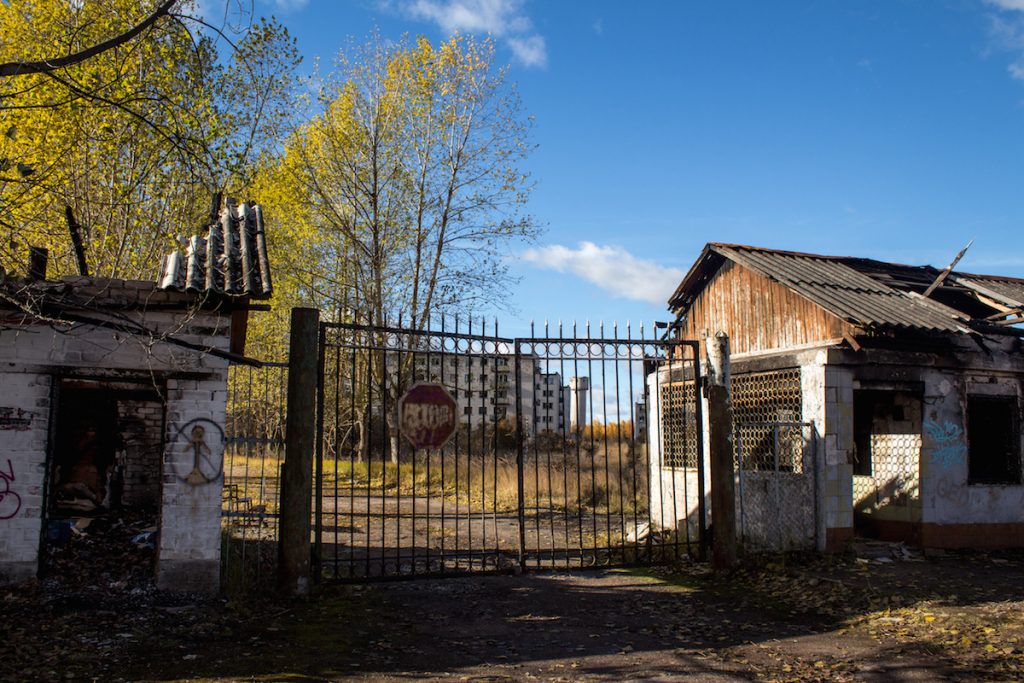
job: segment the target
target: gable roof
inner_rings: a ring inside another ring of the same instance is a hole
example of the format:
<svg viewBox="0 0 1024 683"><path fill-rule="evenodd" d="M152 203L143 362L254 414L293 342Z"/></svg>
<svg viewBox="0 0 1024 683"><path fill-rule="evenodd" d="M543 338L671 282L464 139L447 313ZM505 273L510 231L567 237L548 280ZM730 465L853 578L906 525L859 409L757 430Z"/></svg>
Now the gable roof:
<svg viewBox="0 0 1024 683"><path fill-rule="evenodd" d="M855 257L833 256L767 249L742 245L709 243L668 301L670 309L684 316L694 300L728 259L784 286L844 320L865 329L900 331L959 333L967 334L977 330L1020 333L986 318L1024 305L1024 280L997 276L982 276L953 272L927 299L921 294L942 272L930 266L911 266ZM992 307L993 301L1004 308Z"/></svg>

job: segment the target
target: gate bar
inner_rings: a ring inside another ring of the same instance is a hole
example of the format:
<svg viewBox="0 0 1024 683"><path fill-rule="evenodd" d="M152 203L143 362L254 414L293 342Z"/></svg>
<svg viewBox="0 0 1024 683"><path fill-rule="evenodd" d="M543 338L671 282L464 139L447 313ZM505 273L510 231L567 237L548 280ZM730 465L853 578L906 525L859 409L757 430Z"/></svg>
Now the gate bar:
<svg viewBox="0 0 1024 683"><path fill-rule="evenodd" d="M517 506L519 547L518 548L518 563L521 570L525 570L525 544L524 470L524 449L522 407L521 356L520 342L517 338L514 342L516 398L517 464L517 479L518 499Z"/></svg>

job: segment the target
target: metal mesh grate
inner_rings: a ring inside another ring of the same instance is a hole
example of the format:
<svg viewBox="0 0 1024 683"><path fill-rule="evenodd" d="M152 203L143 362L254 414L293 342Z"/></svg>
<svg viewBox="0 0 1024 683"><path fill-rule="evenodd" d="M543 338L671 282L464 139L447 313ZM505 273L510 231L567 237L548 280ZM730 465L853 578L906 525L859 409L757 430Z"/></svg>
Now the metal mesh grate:
<svg viewBox="0 0 1024 683"><path fill-rule="evenodd" d="M663 426L664 452L663 466L667 468L696 468L698 463L697 432L695 425L696 404L695 382L675 382L661 386L661 398L665 423Z"/></svg>
<svg viewBox="0 0 1024 683"><path fill-rule="evenodd" d="M918 522L920 516L919 465L922 442L922 408L920 395L912 393L895 391L857 390L854 397L854 432L855 454L853 486L855 512L869 515L871 519Z"/></svg>
<svg viewBox="0 0 1024 683"><path fill-rule="evenodd" d="M777 428L778 423L794 424L802 422L802 400L799 368L732 376L732 398L736 436L737 470L772 470L800 472L802 467L803 441L798 430Z"/></svg>

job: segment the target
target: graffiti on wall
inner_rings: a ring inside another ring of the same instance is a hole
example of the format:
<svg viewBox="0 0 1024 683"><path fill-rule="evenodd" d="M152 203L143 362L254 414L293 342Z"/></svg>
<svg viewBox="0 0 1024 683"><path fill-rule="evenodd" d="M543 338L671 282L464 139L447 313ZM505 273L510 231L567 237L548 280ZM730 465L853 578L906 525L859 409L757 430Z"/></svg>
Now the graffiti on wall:
<svg viewBox="0 0 1024 683"><path fill-rule="evenodd" d="M939 422L931 420L925 420L924 427L934 444L931 453L931 464L941 468L947 468L962 463L966 456L966 446L963 436L963 428L949 421Z"/></svg>
<svg viewBox="0 0 1024 683"><path fill-rule="evenodd" d="M222 476L224 445L225 439L223 429L213 421L203 418L199 418L190 421L179 428L175 441L190 457L181 464L179 471L179 479L192 486L198 486L216 481Z"/></svg>
<svg viewBox="0 0 1024 683"><path fill-rule="evenodd" d="M11 431L28 431L31 427L32 413L16 407L0 407L0 430Z"/></svg>
<svg viewBox="0 0 1024 683"><path fill-rule="evenodd" d="M10 459L7 459L7 470L0 469L0 520L5 520L13 518L20 511L22 503L21 498L17 493L11 490L11 483L15 481L14 469Z"/></svg>

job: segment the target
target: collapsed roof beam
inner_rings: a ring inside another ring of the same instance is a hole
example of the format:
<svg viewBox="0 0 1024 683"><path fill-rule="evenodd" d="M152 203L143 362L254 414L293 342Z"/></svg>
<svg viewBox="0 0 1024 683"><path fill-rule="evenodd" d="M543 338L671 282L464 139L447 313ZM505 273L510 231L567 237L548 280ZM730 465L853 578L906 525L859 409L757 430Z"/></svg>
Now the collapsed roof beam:
<svg viewBox="0 0 1024 683"><path fill-rule="evenodd" d="M968 243L956 256L952 261L939 275L931 285L927 288L923 294L924 297L929 297L936 288L939 287L946 278L961 259L972 244L974 240L972 238Z"/></svg>

